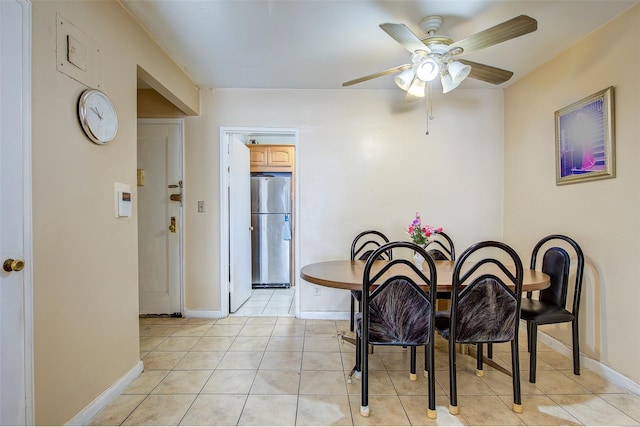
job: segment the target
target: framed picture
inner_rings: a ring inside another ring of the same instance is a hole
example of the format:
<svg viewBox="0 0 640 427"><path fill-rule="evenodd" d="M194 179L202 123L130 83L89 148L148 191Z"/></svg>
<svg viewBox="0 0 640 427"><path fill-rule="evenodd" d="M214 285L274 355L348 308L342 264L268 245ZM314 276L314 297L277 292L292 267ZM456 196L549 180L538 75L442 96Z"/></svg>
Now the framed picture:
<svg viewBox="0 0 640 427"><path fill-rule="evenodd" d="M593 180L615 177L615 145L614 122L614 96L613 87L609 87L601 91L574 103L555 112L556 185L560 185Z"/></svg>

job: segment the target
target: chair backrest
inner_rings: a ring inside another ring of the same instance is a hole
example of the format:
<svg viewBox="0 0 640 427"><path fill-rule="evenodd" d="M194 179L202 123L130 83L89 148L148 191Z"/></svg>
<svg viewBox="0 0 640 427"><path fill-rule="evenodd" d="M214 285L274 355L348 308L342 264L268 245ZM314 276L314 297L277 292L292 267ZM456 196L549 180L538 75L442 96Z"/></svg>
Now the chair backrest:
<svg viewBox="0 0 640 427"><path fill-rule="evenodd" d="M354 239L351 246L350 259L353 260L359 259L360 260L366 260L373 252L384 244L389 243L389 239L381 232L374 230L367 230L357 235ZM385 259L389 260L392 259L392 251L390 250L379 254L380 259Z"/></svg>
<svg viewBox="0 0 640 427"><path fill-rule="evenodd" d="M507 342L517 337L520 313L523 278L523 265L517 253L509 246L501 242L493 241L484 241L475 244L466 249L456 262L453 269L451 299L450 326L451 341L472 343ZM507 259L510 263L506 264L501 259Z"/></svg>
<svg viewBox="0 0 640 427"><path fill-rule="evenodd" d="M437 278L436 266L423 248L411 242L398 241L386 244L375 250L368 259L363 272L362 321L362 334L364 342L379 345L425 345L433 339ZM396 248L406 248L420 253L425 259L424 270L420 272L410 259L392 259L379 268L378 257ZM417 283L426 284L425 288L421 288Z"/></svg>
<svg viewBox="0 0 640 427"><path fill-rule="evenodd" d="M455 261L455 249L453 241L447 234L443 232L438 233L434 234L429 242L426 246L427 253L435 260L444 260Z"/></svg>
<svg viewBox="0 0 640 427"><path fill-rule="evenodd" d="M550 286L540 291L539 300L544 302L551 303L566 309L570 271L572 266L571 255L562 247L556 245L566 243L562 246L571 246L575 252L575 280L574 289L573 308L572 312L576 317L578 312L584 271L584 255L579 245L571 238L564 235L554 234L542 238L534 247L532 251L530 268L535 270L538 263L538 257L545 246L554 245L545 250L542 256L542 271L550 276ZM528 292L526 297L531 298L532 293Z"/></svg>

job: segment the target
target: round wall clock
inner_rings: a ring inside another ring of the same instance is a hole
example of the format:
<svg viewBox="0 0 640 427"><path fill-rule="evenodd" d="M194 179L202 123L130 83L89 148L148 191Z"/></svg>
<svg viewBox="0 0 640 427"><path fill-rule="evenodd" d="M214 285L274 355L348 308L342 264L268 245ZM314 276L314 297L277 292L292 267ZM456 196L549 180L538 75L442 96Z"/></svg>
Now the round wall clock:
<svg viewBox="0 0 640 427"><path fill-rule="evenodd" d="M113 105L108 96L101 91L96 89L86 89L81 95L78 102L78 115L81 126L88 138L93 142L97 144L104 144L113 140L117 132L118 126L117 114Z"/></svg>

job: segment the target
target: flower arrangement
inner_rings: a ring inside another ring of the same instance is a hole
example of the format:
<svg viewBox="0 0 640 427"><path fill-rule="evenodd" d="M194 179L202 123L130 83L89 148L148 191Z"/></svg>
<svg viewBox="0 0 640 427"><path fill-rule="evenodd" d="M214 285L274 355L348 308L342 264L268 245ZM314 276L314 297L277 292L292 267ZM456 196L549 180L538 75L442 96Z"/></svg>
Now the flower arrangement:
<svg viewBox="0 0 640 427"><path fill-rule="evenodd" d="M409 226L408 229L408 233L414 243L423 246L423 247L427 245L431 236L434 234L439 233L443 231L442 227L435 228L435 227L428 225L422 225L421 219L420 212L416 212L415 218Z"/></svg>

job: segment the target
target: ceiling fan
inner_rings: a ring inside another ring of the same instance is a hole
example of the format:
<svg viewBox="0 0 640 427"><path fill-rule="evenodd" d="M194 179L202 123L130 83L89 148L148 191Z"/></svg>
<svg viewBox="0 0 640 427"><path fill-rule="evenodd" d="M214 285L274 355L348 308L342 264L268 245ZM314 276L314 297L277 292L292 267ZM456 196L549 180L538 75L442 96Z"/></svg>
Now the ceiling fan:
<svg viewBox="0 0 640 427"><path fill-rule="evenodd" d="M469 77L498 85L509 80L514 72L460 58L464 53L485 48L532 32L537 29L537 20L525 15L521 15L455 42L451 38L436 34L443 22L443 16L429 16L421 21L420 26L427 36L421 39L403 24L391 23L380 24L381 28L402 46L410 52L410 63L345 82L341 86L349 86L390 74L400 73L394 77L395 83L408 94L408 98L425 97L425 86L436 78L440 76L444 94L458 87L463 80Z"/></svg>

